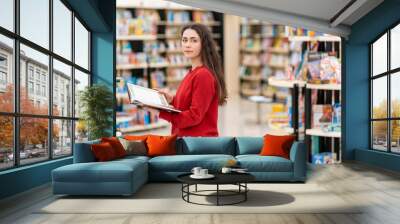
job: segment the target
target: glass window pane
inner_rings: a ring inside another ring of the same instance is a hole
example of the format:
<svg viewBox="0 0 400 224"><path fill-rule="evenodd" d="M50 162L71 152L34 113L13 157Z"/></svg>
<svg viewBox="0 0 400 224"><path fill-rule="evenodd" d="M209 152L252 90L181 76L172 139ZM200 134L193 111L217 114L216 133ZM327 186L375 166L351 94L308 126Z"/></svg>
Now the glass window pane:
<svg viewBox="0 0 400 224"><path fill-rule="evenodd" d="M7 29L11 31L14 31L14 27L13 29L14 23L13 24L14 11L13 0L1 0L0 3L0 26Z"/></svg>
<svg viewBox="0 0 400 224"><path fill-rule="evenodd" d="M48 113L49 102L48 85L48 66L49 58L48 56L22 44L21 43L20 64L20 105L21 113L30 114L36 114L47 115Z"/></svg>
<svg viewBox="0 0 400 224"><path fill-rule="evenodd" d="M80 22L76 17L75 20L75 63L86 69L89 69L89 54L88 50L89 46L89 33L86 29Z"/></svg>
<svg viewBox="0 0 400 224"><path fill-rule="evenodd" d="M372 133L373 149L385 151L387 151L387 121L373 121L372 124Z"/></svg>
<svg viewBox="0 0 400 224"><path fill-rule="evenodd" d="M13 40L2 35L0 35L0 112L14 112L14 88L13 57Z"/></svg>
<svg viewBox="0 0 400 224"><path fill-rule="evenodd" d="M12 167L14 163L13 144L13 118L9 116L0 116L0 166L0 170L3 169L7 168Z"/></svg>
<svg viewBox="0 0 400 224"><path fill-rule="evenodd" d="M387 77L385 76L380 78L372 80L373 87L373 91L372 95L373 99L372 98L373 109L372 107L373 113L372 118L387 118Z"/></svg>
<svg viewBox="0 0 400 224"><path fill-rule="evenodd" d="M372 48L373 48L372 57L373 76L380 74L387 71L387 34L386 34L373 43Z"/></svg>
<svg viewBox="0 0 400 224"><path fill-rule="evenodd" d="M58 54L70 60L71 60L71 53L72 23L71 25L72 12L59 0L53 0L53 18L54 16L53 23L53 51Z"/></svg>
<svg viewBox="0 0 400 224"><path fill-rule="evenodd" d="M43 47L48 48L49 44L49 0L34 0L36 1L28 0L20 0L20 32L22 36L31 41Z"/></svg>
<svg viewBox="0 0 400 224"><path fill-rule="evenodd" d="M80 96L81 92L85 89L85 87L89 86L89 75L80 71L81 70L75 69L75 117L80 117L81 111L81 107L79 106L80 102Z"/></svg>
<svg viewBox="0 0 400 224"><path fill-rule="evenodd" d="M49 159L48 146L48 119L40 118L21 117L20 120L20 164L34 163L40 161Z"/></svg>
<svg viewBox="0 0 400 224"><path fill-rule="evenodd" d="M59 61L54 59L53 62L53 92L52 90L53 98L53 115L67 117L72 117L72 73L71 66L65 64Z"/></svg>
<svg viewBox="0 0 400 224"><path fill-rule="evenodd" d="M391 30L391 50L390 48L391 54L391 69L394 69L400 67L400 24Z"/></svg>
<svg viewBox="0 0 400 224"><path fill-rule="evenodd" d="M86 123L84 120L77 120L79 121L75 121L75 143L79 142L83 142L88 140L88 131Z"/></svg>
<svg viewBox="0 0 400 224"><path fill-rule="evenodd" d="M398 88L400 85L400 72L397 72L399 73L391 74L391 116L394 117L400 118L400 92Z"/></svg>
<svg viewBox="0 0 400 224"><path fill-rule="evenodd" d="M400 153L400 120L394 120L392 121L391 122L391 152Z"/></svg>
<svg viewBox="0 0 400 224"><path fill-rule="evenodd" d="M72 121L70 120L53 120L53 136L52 134L53 140L53 157L59 157L69 155L73 154L72 153Z"/></svg>

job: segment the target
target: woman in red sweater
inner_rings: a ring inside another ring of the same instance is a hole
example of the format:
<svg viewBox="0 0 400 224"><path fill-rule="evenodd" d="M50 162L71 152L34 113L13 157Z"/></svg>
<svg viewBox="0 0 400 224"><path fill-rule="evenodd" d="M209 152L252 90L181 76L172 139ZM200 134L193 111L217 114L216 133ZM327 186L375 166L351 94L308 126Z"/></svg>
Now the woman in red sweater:
<svg viewBox="0 0 400 224"><path fill-rule="evenodd" d="M178 88L175 97L166 91L160 90L165 96L168 102L174 107L182 111L181 113L159 111L159 117L172 123L172 133L180 136L218 136L218 105L222 105L226 102L227 94L220 58L210 30L205 26L201 24L190 24L183 27L181 34L181 39L182 49L184 56L190 59L192 65L190 70L183 79Z"/></svg>

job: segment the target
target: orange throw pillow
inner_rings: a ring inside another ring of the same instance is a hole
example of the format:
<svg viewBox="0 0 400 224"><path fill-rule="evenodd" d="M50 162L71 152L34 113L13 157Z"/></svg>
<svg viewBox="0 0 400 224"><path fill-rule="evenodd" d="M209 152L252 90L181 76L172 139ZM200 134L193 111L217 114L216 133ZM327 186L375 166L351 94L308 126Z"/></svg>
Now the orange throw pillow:
<svg viewBox="0 0 400 224"><path fill-rule="evenodd" d="M104 161L109 161L117 158L111 144L107 142L102 142L104 143L94 144L91 145L91 149L97 161L103 162Z"/></svg>
<svg viewBox="0 0 400 224"><path fill-rule="evenodd" d="M108 142L112 147L114 151L117 158L125 157L126 155L126 151L123 146L120 142L118 138L114 137L103 137L101 140L101 142Z"/></svg>
<svg viewBox="0 0 400 224"><path fill-rule="evenodd" d="M295 136L291 135L282 135L282 136L266 134L264 137L264 142L263 147L260 153L260 155L265 156L278 156L283 157L289 159L290 155L290 149L295 139Z"/></svg>
<svg viewBox="0 0 400 224"><path fill-rule="evenodd" d="M148 156L155 157L153 156L170 155L175 155L176 153L176 143L177 135L167 136L163 136L152 135L148 136L146 141L148 149Z"/></svg>
<svg viewBox="0 0 400 224"><path fill-rule="evenodd" d="M152 135L142 135L138 136L132 135L127 135L123 137L125 138L124 139L132 141L146 141L146 139L149 138L147 137Z"/></svg>

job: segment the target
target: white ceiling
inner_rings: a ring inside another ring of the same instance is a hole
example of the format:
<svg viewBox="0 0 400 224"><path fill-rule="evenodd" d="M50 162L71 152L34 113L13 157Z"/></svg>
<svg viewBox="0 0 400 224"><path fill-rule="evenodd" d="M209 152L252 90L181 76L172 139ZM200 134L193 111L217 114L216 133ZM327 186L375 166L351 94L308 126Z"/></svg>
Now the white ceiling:
<svg viewBox="0 0 400 224"><path fill-rule="evenodd" d="M237 0L225 0L230 2L241 3L258 7L273 9L280 11L311 17L328 20L334 16L342 8L352 0L253 0L249 1Z"/></svg>
<svg viewBox="0 0 400 224"><path fill-rule="evenodd" d="M268 21L274 23L306 28L316 31L347 37L350 33L350 26L382 2L384 0L169 0L182 4L205 9L252 18ZM336 14L338 14L348 3L350 6L334 20Z"/></svg>

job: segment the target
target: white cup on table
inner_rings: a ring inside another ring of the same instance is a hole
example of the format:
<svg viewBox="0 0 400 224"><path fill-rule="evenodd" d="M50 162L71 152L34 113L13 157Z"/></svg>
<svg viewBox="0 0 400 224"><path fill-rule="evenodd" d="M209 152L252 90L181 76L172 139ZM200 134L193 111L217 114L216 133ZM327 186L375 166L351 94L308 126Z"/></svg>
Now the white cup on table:
<svg viewBox="0 0 400 224"><path fill-rule="evenodd" d="M202 175L201 174L202 167L196 167L192 168L191 172L195 175L198 176Z"/></svg>
<svg viewBox="0 0 400 224"><path fill-rule="evenodd" d="M200 176L207 176L208 174L208 169L201 169L200 172Z"/></svg>

